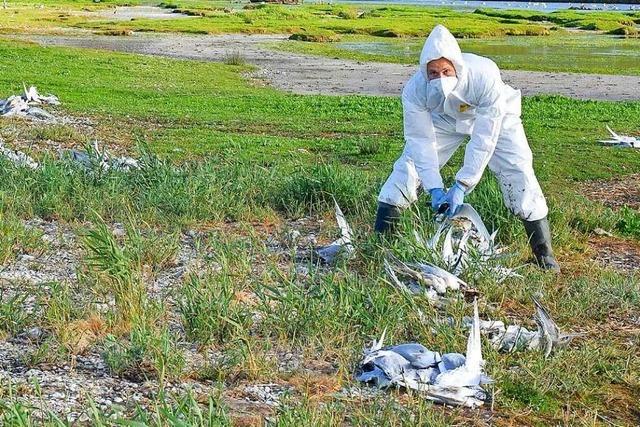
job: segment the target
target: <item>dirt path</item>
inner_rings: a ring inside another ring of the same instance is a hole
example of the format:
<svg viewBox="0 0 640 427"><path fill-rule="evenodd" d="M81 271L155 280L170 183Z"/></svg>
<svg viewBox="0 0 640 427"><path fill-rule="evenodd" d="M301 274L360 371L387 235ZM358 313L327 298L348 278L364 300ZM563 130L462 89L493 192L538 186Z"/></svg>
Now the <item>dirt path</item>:
<svg viewBox="0 0 640 427"><path fill-rule="evenodd" d="M30 40L46 45L70 46L212 61L222 61L229 53L238 52L250 63L257 65L261 69L254 75L281 89L302 94L330 94L334 95L355 94L398 96L406 79L415 71L415 66L406 65L349 61L271 50L263 47L263 43L283 41L288 37L283 35L215 35L197 36L178 34L157 34L137 33L127 37L98 36L91 34L75 36L25 36ZM623 76L523 71L502 71L504 81L521 90L524 95L547 94L559 94L580 99L613 100L640 100L640 76Z"/></svg>

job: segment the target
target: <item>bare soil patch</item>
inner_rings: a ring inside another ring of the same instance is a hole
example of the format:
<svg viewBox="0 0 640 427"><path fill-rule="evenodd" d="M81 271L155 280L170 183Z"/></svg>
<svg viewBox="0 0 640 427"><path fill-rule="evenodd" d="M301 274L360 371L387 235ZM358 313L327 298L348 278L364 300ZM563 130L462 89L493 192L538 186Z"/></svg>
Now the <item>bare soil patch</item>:
<svg viewBox="0 0 640 427"><path fill-rule="evenodd" d="M599 202L610 208L615 209L625 206L634 209L640 209L640 174L634 174L615 178L608 180L599 180L583 183L581 186L581 191L584 196L593 201Z"/></svg>
<svg viewBox="0 0 640 427"><path fill-rule="evenodd" d="M621 271L634 272L640 270L640 244L635 241L622 239L614 237L602 236L589 238L589 244L593 254L592 258L597 262L605 266L611 267Z"/></svg>

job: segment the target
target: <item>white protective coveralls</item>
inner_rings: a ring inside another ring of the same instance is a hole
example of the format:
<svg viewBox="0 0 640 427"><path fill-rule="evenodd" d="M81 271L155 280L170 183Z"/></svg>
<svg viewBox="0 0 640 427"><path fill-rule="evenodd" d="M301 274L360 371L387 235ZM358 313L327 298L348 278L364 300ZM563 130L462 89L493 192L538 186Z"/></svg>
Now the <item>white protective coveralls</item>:
<svg viewBox="0 0 640 427"><path fill-rule="evenodd" d="M496 64L490 59L472 54L462 53L454 37L444 26L437 25L426 40L420 58L419 70L405 85L402 95L405 145L403 153L394 165L393 171L381 190L378 200L404 209L416 201L420 185L425 191L444 187L440 171L466 137L471 136L466 146L463 165L456 175L456 179L467 188L467 194L477 185L487 164L499 181L505 203L514 214L527 221L535 221L546 217L548 210L545 199L533 170L532 156L521 121L521 94L501 80L500 72ZM426 67L429 61L443 57L452 62L455 68L458 82L454 89L445 99L444 104L432 109L427 108L428 81Z"/></svg>

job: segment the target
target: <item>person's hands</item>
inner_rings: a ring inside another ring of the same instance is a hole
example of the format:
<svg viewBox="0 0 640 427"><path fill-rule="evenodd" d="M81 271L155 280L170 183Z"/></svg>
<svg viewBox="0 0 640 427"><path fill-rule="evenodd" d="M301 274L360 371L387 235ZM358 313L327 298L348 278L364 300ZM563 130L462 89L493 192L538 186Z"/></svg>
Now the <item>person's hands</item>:
<svg viewBox="0 0 640 427"><path fill-rule="evenodd" d="M445 197L445 201L448 205L447 216L452 217L464 202L465 190L460 183L456 182L448 191Z"/></svg>
<svg viewBox="0 0 640 427"><path fill-rule="evenodd" d="M434 188L429 190L431 198L431 206L434 211L437 212L442 204L446 202L446 194L443 188Z"/></svg>

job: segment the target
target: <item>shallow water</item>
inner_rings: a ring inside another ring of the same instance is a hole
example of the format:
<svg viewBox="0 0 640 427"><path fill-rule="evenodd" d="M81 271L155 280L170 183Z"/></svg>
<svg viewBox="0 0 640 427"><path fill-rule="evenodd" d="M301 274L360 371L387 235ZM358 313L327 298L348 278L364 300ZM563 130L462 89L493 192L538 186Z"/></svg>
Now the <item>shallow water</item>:
<svg viewBox="0 0 640 427"><path fill-rule="evenodd" d="M533 39L525 37L507 37L499 39L483 39L463 40L459 41L462 50L468 52L490 57L502 65L527 63L533 61L540 63L551 63L560 66L566 65L568 72L575 66L606 65L620 69L637 69L640 62L640 51L639 44L633 41L604 36L575 38L564 41L551 38ZM407 40L403 41L345 42L338 43L337 47L345 50L374 55L380 55L392 57L399 57L411 62L415 57L416 63L422 46L422 40Z"/></svg>
<svg viewBox="0 0 640 427"><path fill-rule="evenodd" d="M468 8L488 7L498 9L520 9L542 11L551 11L568 9L572 7L584 7L590 10L640 10L640 4L625 4L589 3L587 4L578 2L572 3L568 2L558 3L537 2L481 1L457 0L343 0L338 0L337 3L354 3L379 4L406 4L430 6L444 6L463 9Z"/></svg>

